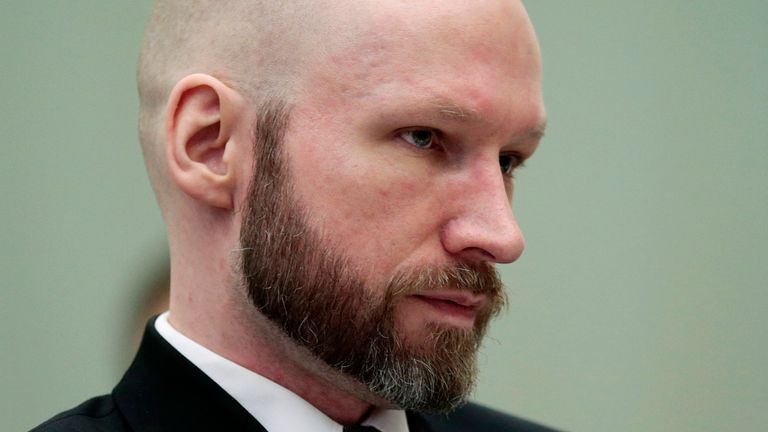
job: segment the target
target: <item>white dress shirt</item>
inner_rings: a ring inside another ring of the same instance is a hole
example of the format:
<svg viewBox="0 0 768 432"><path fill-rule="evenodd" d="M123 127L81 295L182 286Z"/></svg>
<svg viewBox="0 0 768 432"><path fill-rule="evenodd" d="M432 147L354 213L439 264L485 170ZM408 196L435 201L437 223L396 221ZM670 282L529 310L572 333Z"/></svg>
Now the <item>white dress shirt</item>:
<svg viewBox="0 0 768 432"><path fill-rule="evenodd" d="M296 394L274 382L219 355L190 339L171 326L168 320L169 312L165 312L156 319L155 328L166 341L203 372L239 403L270 432L293 432L297 431L342 432L343 427ZM375 409L363 424L375 427L383 432L408 432L407 419L404 411Z"/></svg>

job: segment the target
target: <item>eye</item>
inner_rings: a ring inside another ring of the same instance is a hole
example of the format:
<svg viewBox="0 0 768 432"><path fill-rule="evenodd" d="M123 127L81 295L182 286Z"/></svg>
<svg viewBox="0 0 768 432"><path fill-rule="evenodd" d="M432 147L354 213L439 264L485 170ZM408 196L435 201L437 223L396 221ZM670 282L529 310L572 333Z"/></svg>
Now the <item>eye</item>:
<svg viewBox="0 0 768 432"><path fill-rule="evenodd" d="M499 156L499 163L502 174L506 175L511 177L515 169L519 167L523 164L523 160L520 156L513 154L503 154Z"/></svg>
<svg viewBox="0 0 768 432"><path fill-rule="evenodd" d="M436 132L429 129L413 129L401 133L400 135L405 141L418 148L424 149L428 149L432 147L436 140Z"/></svg>

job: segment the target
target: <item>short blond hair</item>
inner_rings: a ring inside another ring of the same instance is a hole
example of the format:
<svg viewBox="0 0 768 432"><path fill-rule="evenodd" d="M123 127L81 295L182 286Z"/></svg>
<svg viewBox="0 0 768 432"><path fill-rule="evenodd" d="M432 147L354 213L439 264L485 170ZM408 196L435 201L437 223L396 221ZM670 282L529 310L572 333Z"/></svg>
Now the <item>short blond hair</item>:
<svg viewBox="0 0 768 432"><path fill-rule="evenodd" d="M157 0L147 23L137 69L137 79L140 102L139 125L139 136L149 177L162 208L162 197L165 193L165 176L161 142L164 138L165 105L174 86L181 78L193 73L204 73L215 77L240 93L252 104L259 105L275 99L285 100L301 69L298 65L316 49L310 41L323 31L327 10L318 6L320 2L305 0Z"/></svg>

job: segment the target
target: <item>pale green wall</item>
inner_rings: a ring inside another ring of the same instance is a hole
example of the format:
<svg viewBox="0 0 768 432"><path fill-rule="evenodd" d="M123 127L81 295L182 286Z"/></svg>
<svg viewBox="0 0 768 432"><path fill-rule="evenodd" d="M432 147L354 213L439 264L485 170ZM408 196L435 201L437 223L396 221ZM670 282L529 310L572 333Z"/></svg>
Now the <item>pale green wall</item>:
<svg viewBox="0 0 768 432"><path fill-rule="evenodd" d="M503 270L511 292L509 314L497 322L481 361L484 368L477 397L483 402L573 431L758 431L768 425L768 339L764 317L768 303L768 1L583 0L527 3L543 45L550 128L539 154L519 176L515 205L529 244L523 260ZM109 390L125 365L121 346L134 288L162 254L163 228L142 169L135 131L134 61L150 1L18 1L0 3L0 430L22 430L91 395Z"/></svg>

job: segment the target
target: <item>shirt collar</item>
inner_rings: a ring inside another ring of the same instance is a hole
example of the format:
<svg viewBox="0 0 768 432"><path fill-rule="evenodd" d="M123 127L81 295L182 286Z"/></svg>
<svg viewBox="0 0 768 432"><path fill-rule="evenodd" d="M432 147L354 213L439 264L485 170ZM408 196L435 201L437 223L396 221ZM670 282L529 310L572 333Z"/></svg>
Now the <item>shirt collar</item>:
<svg viewBox="0 0 768 432"><path fill-rule="evenodd" d="M321 432L342 432L342 426L296 394L274 382L217 354L185 336L171 326L168 320L169 311L159 316L155 322L156 329L161 336L180 353L201 370L239 403L270 432L291 432L299 430L311 430ZM375 409L363 424L373 426L384 432L408 432L407 419L404 411Z"/></svg>

